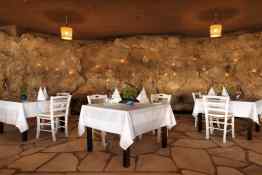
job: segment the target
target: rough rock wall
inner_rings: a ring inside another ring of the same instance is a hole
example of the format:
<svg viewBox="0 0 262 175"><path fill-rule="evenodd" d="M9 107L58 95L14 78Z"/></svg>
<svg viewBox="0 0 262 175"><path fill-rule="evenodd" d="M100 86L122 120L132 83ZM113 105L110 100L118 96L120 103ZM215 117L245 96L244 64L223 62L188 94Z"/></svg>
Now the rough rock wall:
<svg viewBox="0 0 262 175"><path fill-rule="evenodd" d="M241 89L246 97L251 97L262 98L262 33L246 34L239 35L225 36L219 39L210 40L209 38L186 38L171 36L142 36L123 38L107 41L74 41L66 42L53 37L42 36L34 34L25 34L19 37L8 36L6 33L0 33L0 96L3 98L17 98L20 93L21 87L26 86L30 95L31 100L35 98L36 92L40 85L46 85L51 94L60 91L69 91L75 94L85 94L98 92L107 92L111 90L115 87L122 89L126 82L132 84L139 88L143 85L150 92L166 92L178 95L181 94L191 94L192 91L205 91L211 86L219 87L223 85L230 86L231 89Z"/></svg>

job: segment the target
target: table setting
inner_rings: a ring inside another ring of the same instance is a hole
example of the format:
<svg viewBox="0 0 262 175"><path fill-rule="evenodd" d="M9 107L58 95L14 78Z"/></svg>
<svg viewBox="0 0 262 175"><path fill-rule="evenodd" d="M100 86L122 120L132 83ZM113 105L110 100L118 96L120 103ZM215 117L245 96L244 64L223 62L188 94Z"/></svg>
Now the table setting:
<svg viewBox="0 0 262 175"><path fill-rule="evenodd" d="M82 105L79 119L78 130L79 136L82 136L87 130L87 151L92 152L93 148L92 129L96 129L102 131L120 135L119 145L123 150L124 159L123 160L123 167L129 167L130 163L129 150L134 141L135 138L140 135L160 128L162 129L162 147L167 147L167 128L171 128L176 125L176 121L170 104L166 103L162 103L156 104L152 103L148 100L144 87L137 97L137 99L140 103L132 101L128 101L124 103L114 103L116 98L120 102L121 97L118 91L112 95L111 102L103 104L96 104ZM141 103L141 101L145 103Z"/></svg>
<svg viewBox="0 0 262 175"><path fill-rule="evenodd" d="M36 100L37 101L27 101L24 97L20 102L5 100L0 100L0 133L4 133L4 124L7 124L16 126L21 134L21 137L22 141L27 141L27 132L29 128L29 126L27 120L29 118L37 117L36 116L37 113L48 112L49 110L49 105L50 103L48 99L48 96L46 88L44 88L40 87L38 93Z"/></svg>
<svg viewBox="0 0 262 175"><path fill-rule="evenodd" d="M260 127L260 116L262 112L262 100L253 100L241 99L241 93L239 90L237 94L236 92L234 98L230 100L229 105L229 112L238 118L246 119L248 124L247 131L247 139L250 140L252 139L252 131L253 125L254 123L256 127L256 131L259 131ZM202 132L202 113L203 115L205 113L204 109L204 105L202 96L200 96L194 100L194 105L192 115L193 117L198 118L198 130ZM227 89L223 86L222 93L221 91L221 96L230 96ZM208 90L208 95L217 95L217 94L213 88L211 87L209 91Z"/></svg>

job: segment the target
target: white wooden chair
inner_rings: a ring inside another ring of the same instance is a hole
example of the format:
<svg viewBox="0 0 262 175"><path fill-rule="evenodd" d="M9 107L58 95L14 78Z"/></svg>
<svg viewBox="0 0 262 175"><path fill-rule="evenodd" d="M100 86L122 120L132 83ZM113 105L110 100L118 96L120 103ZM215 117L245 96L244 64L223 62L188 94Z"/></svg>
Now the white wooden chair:
<svg viewBox="0 0 262 175"><path fill-rule="evenodd" d="M171 101L172 95L168 94L160 93L156 94L151 94L150 101L151 99L151 103L169 103L170 105ZM157 142L160 142L161 138L161 129L160 127L157 131ZM155 131L153 131L153 134L155 134ZM168 132L167 133L168 135Z"/></svg>
<svg viewBox="0 0 262 175"><path fill-rule="evenodd" d="M63 96L72 95L68 92L58 92L57 91L56 96Z"/></svg>
<svg viewBox="0 0 262 175"><path fill-rule="evenodd" d="M192 92L192 95L194 103L195 103L195 102L197 98L201 98L202 96L201 92ZM195 129L197 127L198 117L195 117L195 124L194 122Z"/></svg>
<svg viewBox="0 0 262 175"><path fill-rule="evenodd" d="M107 95L99 94L95 94L93 95L87 96L88 104L100 104L107 103L108 101L108 97ZM103 147L106 148L106 132L102 131L101 130L101 135ZM93 132L92 132L93 134L95 133Z"/></svg>
<svg viewBox="0 0 262 175"><path fill-rule="evenodd" d="M50 108L49 106L50 111L46 113L39 113L35 116L37 116L37 131L36 138L38 139L41 131L50 132L52 133L52 140L56 142L56 132L57 132L59 128L64 128L66 138L67 136L68 138L68 120L70 104L71 99L71 95L66 95L68 96L51 96L50 99ZM64 117L64 120L60 119ZM65 125L61 125L62 122Z"/></svg>
<svg viewBox="0 0 262 175"><path fill-rule="evenodd" d="M209 139L210 135L210 133L213 134L214 130L218 130L223 131L223 143L226 143L226 138L227 132L231 132L232 136L232 138L235 138L234 129L234 116L228 112L229 110L229 101L230 101L229 97L219 96L203 96L204 105L205 111L206 131L206 139Z"/></svg>

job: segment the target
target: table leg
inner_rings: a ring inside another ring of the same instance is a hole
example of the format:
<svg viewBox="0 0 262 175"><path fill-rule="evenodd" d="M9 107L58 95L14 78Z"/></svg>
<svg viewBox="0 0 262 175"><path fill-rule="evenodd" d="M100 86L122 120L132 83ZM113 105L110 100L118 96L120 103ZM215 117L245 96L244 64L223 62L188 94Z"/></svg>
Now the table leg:
<svg viewBox="0 0 262 175"><path fill-rule="evenodd" d="M248 123L247 134L247 138L248 140L252 140L252 135L253 123L252 119L248 119Z"/></svg>
<svg viewBox="0 0 262 175"><path fill-rule="evenodd" d="M125 150L123 150L123 167L128 168L130 165L130 147Z"/></svg>
<svg viewBox="0 0 262 175"><path fill-rule="evenodd" d="M260 125L256 123L255 126L255 131L258 132L260 131Z"/></svg>
<svg viewBox="0 0 262 175"><path fill-rule="evenodd" d="M86 127L87 133L87 143L86 147L87 145L87 150L88 152L92 152L93 150L93 143L92 132L92 128L88 127Z"/></svg>
<svg viewBox="0 0 262 175"><path fill-rule="evenodd" d="M1 135L4 131L4 123L0 122L0 133Z"/></svg>
<svg viewBox="0 0 262 175"><path fill-rule="evenodd" d="M202 114L200 114L202 113L198 114L197 118L198 116L198 122L197 120L198 124L198 132L202 132L202 126L203 128L202 123Z"/></svg>
<svg viewBox="0 0 262 175"><path fill-rule="evenodd" d="M22 142L26 142L28 139L28 131L23 131L25 132L21 133L21 138Z"/></svg>
<svg viewBox="0 0 262 175"><path fill-rule="evenodd" d="M162 148L166 148L167 146L167 127L162 127L161 130L161 134Z"/></svg>

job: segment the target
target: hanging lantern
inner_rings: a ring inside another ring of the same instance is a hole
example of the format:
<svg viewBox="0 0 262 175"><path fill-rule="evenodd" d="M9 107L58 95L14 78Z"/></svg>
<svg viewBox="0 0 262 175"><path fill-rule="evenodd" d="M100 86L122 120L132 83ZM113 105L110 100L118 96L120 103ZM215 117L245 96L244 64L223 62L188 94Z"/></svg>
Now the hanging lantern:
<svg viewBox="0 0 262 175"><path fill-rule="evenodd" d="M73 30L71 27L66 26L62 26L61 28L60 26L61 38L61 39L66 40L72 40Z"/></svg>
<svg viewBox="0 0 262 175"><path fill-rule="evenodd" d="M221 37L222 35L222 25L220 24L214 24L210 25L210 37L213 38Z"/></svg>
<svg viewBox="0 0 262 175"><path fill-rule="evenodd" d="M67 25L63 26L60 27L61 39L66 40L72 40L73 34L73 29L72 28L68 26L68 18L66 15L66 24Z"/></svg>

